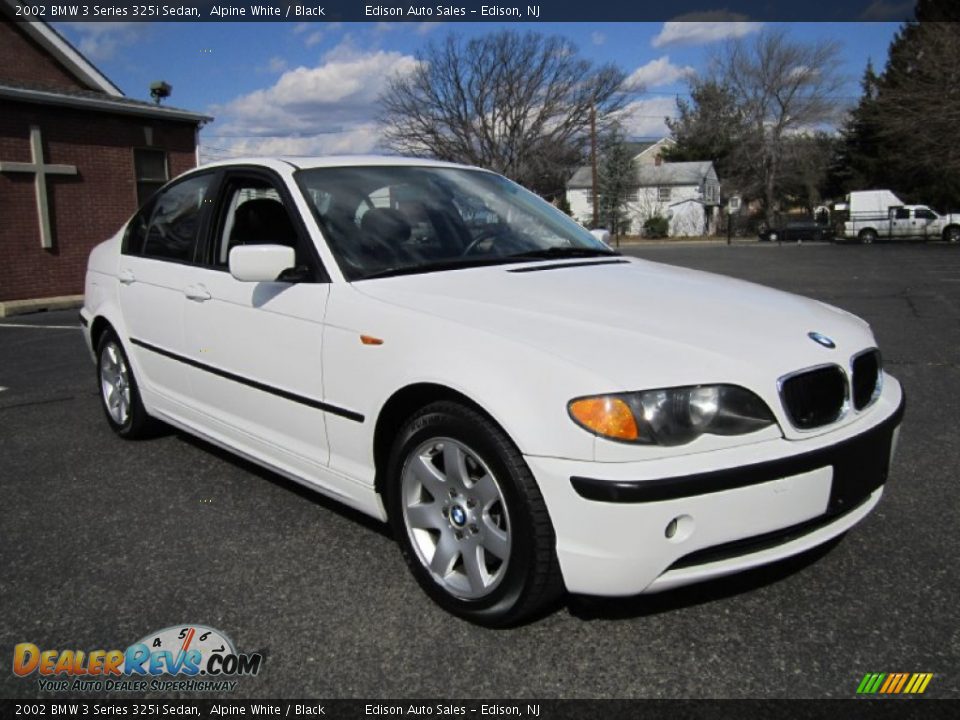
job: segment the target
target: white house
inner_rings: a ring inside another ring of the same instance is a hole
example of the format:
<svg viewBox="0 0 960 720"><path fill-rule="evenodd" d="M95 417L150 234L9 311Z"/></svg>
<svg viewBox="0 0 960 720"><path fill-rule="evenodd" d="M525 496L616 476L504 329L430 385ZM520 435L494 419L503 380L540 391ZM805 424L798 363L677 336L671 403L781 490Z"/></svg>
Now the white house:
<svg viewBox="0 0 960 720"><path fill-rule="evenodd" d="M631 194L626 209L630 223L629 234L640 234L645 220L658 215L669 220L669 232L670 237L698 236L714 232L719 215L720 183L712 162L668 162L663 160L661 151L673 141L666 138L656 142L635 145L636 188ZM567 198L574 218L586 224L592 223L592 172L590 166L579 168L567 184Z"/></svg>

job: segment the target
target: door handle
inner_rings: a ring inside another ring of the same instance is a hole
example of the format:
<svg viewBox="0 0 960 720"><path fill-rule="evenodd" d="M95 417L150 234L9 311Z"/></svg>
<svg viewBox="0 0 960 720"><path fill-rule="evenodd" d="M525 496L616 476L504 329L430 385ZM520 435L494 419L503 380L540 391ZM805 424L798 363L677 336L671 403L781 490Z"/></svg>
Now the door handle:
<svg viewBox="0 0 960 720"><path fill-rule="evenodd" d="M195 301L202 302L211 299L212 296L202 284L188 286L184 291L184 293L187 298Z"/></svg>
<svg viewBox="0 0 960 720"><path fill-rule="evenodd" d="M123 269L118 274L118 278L119 282L125 285L132 284L136 279L134 273L128 269Z"/></svg>

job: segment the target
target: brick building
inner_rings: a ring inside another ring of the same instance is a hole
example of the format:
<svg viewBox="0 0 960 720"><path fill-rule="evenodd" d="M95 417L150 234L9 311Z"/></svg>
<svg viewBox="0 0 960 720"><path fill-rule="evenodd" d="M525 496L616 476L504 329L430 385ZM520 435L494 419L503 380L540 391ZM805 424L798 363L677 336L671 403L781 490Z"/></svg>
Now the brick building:
<svg viewBox="0 0 960 720"><path fill-rule="evenodd" d="M0 253L0 316L32 304L15 301L82 294L84 270L90 249L116 232L144 199L167 180L196 165L198 128L213 118L187 111L128 98L59 34L43 22L13 22L13 0L0 0Z"/></svg>

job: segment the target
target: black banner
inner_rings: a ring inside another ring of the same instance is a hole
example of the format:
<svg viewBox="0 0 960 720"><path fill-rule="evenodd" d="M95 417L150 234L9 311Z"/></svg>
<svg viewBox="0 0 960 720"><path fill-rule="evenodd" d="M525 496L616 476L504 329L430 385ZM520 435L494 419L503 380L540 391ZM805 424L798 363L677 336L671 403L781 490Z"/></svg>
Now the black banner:
<svg viewBox="0 0 960 720"><path fill-rule="evenodd" d="M739 720L801 718L805 720L875 720L917 718L928 720L955 718L960 712L960 704L955 700L884 699L768 701L752 700L721 701L713 700L405 700L156 700L70 698L34 700L0 700L0 718L189 717L218 719L227 717L262 718L332 718L348 720L355 718L466 718L484 720L720 720L728 718Z"/></svg>
<svg viewBox="0 0 960 720"><path fill-rule="evenodd" d="M546 22L675 21L704 22L770 21L902 21L913 17L913 3L876 0L807 0L803 2L770 2L766 0L674 0L667 2L644 0L545 0L490 2L471 0L426 3L389 0L325 0L242 2L235 0L187 0L168 2L129 3L122 0L39 2L20 0L14 20L70 21L75 22L133 21L240 22L509 22L525 23Z"/></svg>

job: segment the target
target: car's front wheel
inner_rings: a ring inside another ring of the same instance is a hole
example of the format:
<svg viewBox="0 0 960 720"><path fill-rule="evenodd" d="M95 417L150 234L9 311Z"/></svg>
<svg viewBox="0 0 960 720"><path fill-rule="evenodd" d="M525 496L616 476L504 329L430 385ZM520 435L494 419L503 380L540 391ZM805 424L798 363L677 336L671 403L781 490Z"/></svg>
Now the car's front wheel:
<svg viewBox="0 0 960 720"><path fill-rule="evenodd" d="M116 334L111 330L106 330L100 339L97 350L97 366L101 403L109 424L113 430L123 437L133 439L147 436L151 429L151 419L143 406L136 381L125 352Z"/></svg>
<svg viewBox="0 0 960 720"><path fill-rule="evenodd" d="M491 420L472 409L453 402L437 402L421 410L408 421L396 439L390 458L387 499L391 523L404 557L422 588L443 608L473 622L493 627L516 624L545 607L563 591L555 550L555 538L545 504L534 479L516 446Z"/></svg>

